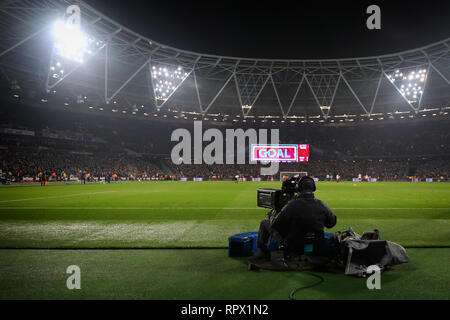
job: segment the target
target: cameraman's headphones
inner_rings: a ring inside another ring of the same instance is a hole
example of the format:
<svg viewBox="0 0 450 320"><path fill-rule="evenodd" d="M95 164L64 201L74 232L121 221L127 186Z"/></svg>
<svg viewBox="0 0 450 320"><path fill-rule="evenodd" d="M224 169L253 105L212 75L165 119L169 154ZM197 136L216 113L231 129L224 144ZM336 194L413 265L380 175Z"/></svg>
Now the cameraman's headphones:
<svg viewBox="0 0 450 320"><path fill-rule="evenodd" d="M304 182L308 180L312 182L313 188L312 192L315 192L316 190L315 180L308 176L304 176L298 181L297 185L297 189L299 193L303 192L303 186Z"/></svg>

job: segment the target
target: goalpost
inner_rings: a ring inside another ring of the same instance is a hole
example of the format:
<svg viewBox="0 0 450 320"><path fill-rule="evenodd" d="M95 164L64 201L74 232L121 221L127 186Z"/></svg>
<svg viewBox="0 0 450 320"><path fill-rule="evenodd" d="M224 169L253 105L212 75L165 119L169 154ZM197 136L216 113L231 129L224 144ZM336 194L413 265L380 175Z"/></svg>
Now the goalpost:
<svg viewBox="0 0 450 320"><path fill-rule="evenodd" d="M306 172L295 172L284 171L280 172L280 181L284 181L292 177L301 177L306 176L309 174Z"/></svg>

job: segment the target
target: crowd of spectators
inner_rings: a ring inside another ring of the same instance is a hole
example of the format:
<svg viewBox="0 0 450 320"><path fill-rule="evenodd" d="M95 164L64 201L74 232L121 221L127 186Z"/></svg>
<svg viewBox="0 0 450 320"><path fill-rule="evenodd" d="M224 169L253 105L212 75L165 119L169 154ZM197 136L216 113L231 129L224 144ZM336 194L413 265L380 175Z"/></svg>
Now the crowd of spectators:
<svg viewBox="0 0 450 320"><path fill-rule="evenodd" d="M179 141L171 141L171 132L183 126L179 123L151 120L145 121L84 114L28 109L12 109L7 107L0 111L0 169L14 177L34 177L43 172L59 175L80 176L87 173L96 176L117 175L121 177L159 176L182 177L198 177L220 179L230 179L236 176L251 178L261 176L261 164L215 164L175 165L170 160L171 149ZM280 143L310 144L310 161L302 163L281 163L279 170L293 172L304 171L323 180L339 175L344 179L351 179L363 175L385 180L402 180L414 176L448 179L450 169L450 132L447 121L413 122L402 124L384 124L349 126L305 125L287 125L280 128ZM215 127L212 123L204 122L203 130ZM185 128L192 132L192 122L185 122ZM230 125L222 125L219 129L237 128ZM28 133L15 133L10 130L23 130ZM279 127L267 127L260 124L261 128L271 129ZM251 126L255 129L259 129L258 125Z"/></svg>
<svg viewBox="0 0 450 320"><path fill-rule="evenodd" d="M342 127L316 126L298 130L295 128L288 128L282 137L283 143L308 143L316 148L331 152L336 151L347 157L389 157L402 156L435 155L450 154L450 136L449 123L430 122L420 123L386 124L351 126Z"/></svg>
<svg viewBox="0 0 450 320"><path fill-rule="evenodd" d="M169 158L121 153L117 154L103 153L63 152L51 151L25 152L2 150L0 154L0 169L5 172L10 172L18 181L25 177L36 177L41 171L49 175L55 173L57 177L61 177L64 173L69 177L80 177L85 174L92 176L101 177L115 175L128 178L171 176L171 178L191 177L201 177L205 179L232 179L237 176L249 179L260 177L264 179L271 178L261 176L261 164L215 164L211 165L201 164L173 164ZM322 180L334 179L338 174L342 179L350 180L359 176L367 176L383 180L402 180L409 179L409 176L418 176L424 178L446 179L450 177L450 162L445 159L435 159L408 161L407 159L401 160L329 160L323 159L300 163L280 163L278 172L305 172Z"/></svg>
<svg viewBox="0 0 450 320"><path fill-rule="evenodd" d="M446 160L428 160L421 162L400 161L378 160L374 161L370 160L354 160L350 161L334 160L311 160L310 162L298 163L280 163L279 168L279 172L306 172L310 175L323 180L335 180L338 174L341 179L348 180L360 177L375 178L379 180L392 181L408 180L415 176L424 179L428 178L441 179L446 179L450 178L450 163ZM170 167L173 173L179 176L211 178L216 179L232 179L236 177L254 178L261 177L265 179L270 178L261 176L261 165L257 164L229 165L224 164L220 165L193 164L187 165L186 164L176 165L171 164ZM279 178L278 174L275 178Z"/></svg>
<svg viewBox="0 0 450 320"><path fill-rule="evenodd" d="M54 175L56 180L66 177L66 179L75 178L80 179L84 176L95 177L110 177L114 175L120 178L135 179L145 177L158 177L164 174L155 160L147 157L138 157L133 155L119 154L93 154L71 153L43 151L34 153L10 152L6 152L2 153L0 169L4 172L10 172L12 177L18 181L22 181L24 177L35 178L41 173L49 177Z"/></svg>

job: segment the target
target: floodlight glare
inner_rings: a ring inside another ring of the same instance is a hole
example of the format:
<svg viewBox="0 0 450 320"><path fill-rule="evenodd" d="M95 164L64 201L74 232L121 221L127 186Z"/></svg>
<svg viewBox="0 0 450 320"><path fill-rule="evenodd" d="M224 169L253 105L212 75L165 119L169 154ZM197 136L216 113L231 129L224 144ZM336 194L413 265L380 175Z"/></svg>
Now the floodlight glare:
<svg viewBox="0 0 450 320"><path fill-rule="evenodd" d="M166 101L177 88L184 80L187 77L188 73L183 71L182 67L180 66L173 69L169 67L160 67L152 66L152 75L154 86L154 90L156 99L162 101Z"/></svg>
<svg viewBox="0 0 450 320"><path fill-rule="evenodd" d="M390 80L398 89L403 96L412 96L411 100L407 99L411 103L417 103L423 93L422 86L419 86L420 82L425 82L426 78L426 74L427 70L425 69L404 70L405 76L403 76L403 71L402 74L399 69L387 76ZM395 78L399 77L400 85L395 84Z"/></svg>
<svg viewBox="0 0 450 320"><path fill-rule="evenodd" d="M68 60L79 63L83 63L86 54L93 55L93 49L102 45L103 41L97 41L87 35L78 27L72 24L59 20L53 24L52 32L54 39L54 46L56 54ZM56 66L60 67L62 63L58 62Z"/></svg>
<svg viewBox="0 0 450 320"><path fill-rule="evenodd" d="M79 29L73 25L64 22L59 20L54 23L53 28L53 35L55 40L54 44L57 54L70 60L82 63L84 55L87 51L88 43L88 37Z"/></svg>

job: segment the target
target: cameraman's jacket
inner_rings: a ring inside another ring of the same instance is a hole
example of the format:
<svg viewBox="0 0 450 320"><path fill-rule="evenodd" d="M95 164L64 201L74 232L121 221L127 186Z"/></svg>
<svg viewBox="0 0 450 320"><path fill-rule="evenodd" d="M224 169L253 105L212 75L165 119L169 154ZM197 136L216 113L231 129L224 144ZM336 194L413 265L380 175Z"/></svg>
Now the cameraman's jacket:
<svg viewBox="0 0 450 320"><path fill-rule="evenodd" d="M287 203L279 213L271 218L271 227L276 230L285 241L288 246L293 250L303 248L304 240L306 233L318 233L323 232L324 228L333 228L336 224L337 218L326 204L320 200L315 198L313 193L301 193L298 197Z"/></svg>

